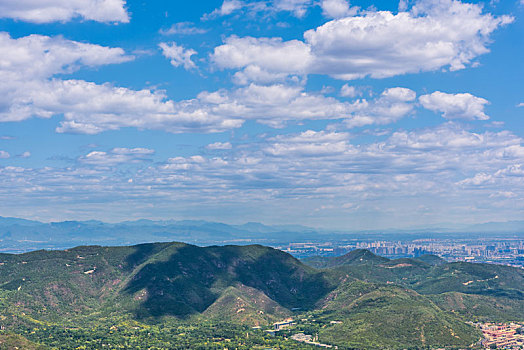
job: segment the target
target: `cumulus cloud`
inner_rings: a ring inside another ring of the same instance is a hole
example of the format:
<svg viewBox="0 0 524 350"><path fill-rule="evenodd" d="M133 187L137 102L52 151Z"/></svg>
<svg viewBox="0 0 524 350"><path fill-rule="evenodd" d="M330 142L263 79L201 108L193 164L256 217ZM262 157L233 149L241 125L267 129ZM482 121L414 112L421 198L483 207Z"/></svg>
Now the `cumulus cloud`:
<svg viewBox="0 0 524 350"><path fill-rule="evenodd" d="M206 14L201 19L206 20L221 16L229 15L235 11L240 9L244 7L245 5L242 1L238 0L224 0L224 1L221 6L210 13Z"/></svg>
<svg viewBox="0 0 524 350"><path fill-rule="evenodd" d="M324 16L331 18L339 18L351 16L355 15L357 12L357 8L350 8L349 1L345 0L322 0L320 4L323 11Z"/></svg>
<svg viewBox="0 0 524 350"><path fill-rule="evenodd" d="M0 67L0 78L6 83L0 86L0 121L23 120L32 117L48 118L60 114L63 118L56 130L62 132L92 134L128 127L159 130L175 133L188 132L220 132L240 127L248 119L274 127L284 127L286 123L304 120L338 120L343 127L356 127L375 124L382 125L394 122L412 113L417 95L410 89L398 87L386 89L375 99L360 99L350 102L343 102L319 93L306 92L303 85L285 83L265 85L251 83L238 88L202 92L194 99L175 101L169 99L163 90L135 90L114 86L110 84L97 84L80 80L60 80L55 75L71 73L83 67L94 67L107 64L125 62L133 59L120 48L111 48L37 35L13 39L3 32L0 36L0 48L7 53L3 60L9 63ZM249 52L252 44L261 40L250 38L229 38L233 41L240 40L248 49L239 51L236 60L228 63L233 66L241 66L246 62L264 55L273 60L276 67L298 67L297 73L301 70L300 65L294 64L292 60L278 61L271 48L281 45L282 41L271 39L263 40L268 50ZM185 54L186 50L174 44L170 45L164 44L166 50L176 51L177 55L171 55L176 64L192 67L191 54ZM297 41L285 44L292 59L296 51L304 50L303 44ZM460 112L464 115L472 114L478 118L480 114L470 108ZM457 106L452 110L442 110L447 116L458 115ZM472 97L472 101L482 105L482 101Z"/></svg>
<svg viewBox="0 0 524 350"><path fill-rule="evenodd" d="M384 78L402 74L443 69L458 70L472 65L477 57L488 52L489 37L498 28L513 21L513 17L505 16L496 17L490 14L484 14L480 5L463 3L455 0L421 1L407 12L393 13L387 11L365 12L361 15L333 20L315 29L304 32L304 41L293 40L285 41L279 38L245 38L231 37L226 39L223 45L216 47L212 57L214 62L221 68L241 70L253 65L264 71L274 74L326 74L339 79L351 80L368 76L375 78Z"/></svg>
<svg viewBox="0 0 524 350"><path fill-rule="evenodd" d="M150 160L155 151L151 149L143 148L114 148L108 152L100 151L93 151L84 156L79 158L79 161L86 164L98 166L114 166L120 164L126 164L137 163Z"/></svg>
<svg viewBox="0 0 524 350"><path fill-rule="evenodd" d="M114 22L129 23L129 16L125 8L126 0L22 0L14 1L10 0L0 0L0 18L11 18L35 23L66 22L76 18L101 22Z"/></svg>
<svg viewBox="0 0 524 350"><path fill-rule="evenodd" d="M306 13L308 8L311 4L311 0L274 0L273 3L274 8L280 11L288 11L292 13L299 18L303 17Z"/></svg>
<svg viewBox="0 0 524 350"><path fill-rule="evenodd" d="M26 80L38 78L48 78L54 75L71 73L83 66L93 67L130 61L133 57L125 54L124 50L120 48L113 48L67 40L61 37L52 37L35 34L15 39L5 32L0 32L0 47L3 63L0 67L0 76L4 82L10 80Z"/></svg>
<svg viewBox="0 0 524 350"><path fill-rule="evenodd" d="M232 146L230 142L214 142L216 143L208 144L206 147L207 149L212 150L227 150L232 149Z"/></svg>
<svg viewBox="0 0 524 350"><path fill-rule="evenodd" d="M413 103L416 98L416 92L406 88L397 87L384 90L380 96L374 100L368 101L364 99L358 100L352 115L345 119L344 123L346 127L358 127L375 124L382 125L392 123L401 119L413 111Z"/></svg>
<svg viewBox="0 0 524 350"><path fill-rule="evenodd" d="M64 120L56 130L60 132L95 134L108 130L115 130L125 127L132 127L144 129L162 130L175 133L188 132L218 132L241 126L242 120L225 116L213 114L208 110L201 108L196 100L182 101L178 103L168 99L163 91L151 91L146 89L137 91L124 88L114 87L108 84L100 85L74 80L68 81L54 81L49 89L41 93L40 98L47 110L59 111L64 114ZM69 101L69 105L62 102Z"/></svg>
<svg viewBox="0 0 524 350"><path fill-rule="evenodd" d="M215 114L245 119L253 119L265 124L275 127L283 126L285 122L292 120L323 119L339 119L349 115L353 109L351 104L338 101L334 98L326 97L320 94L306 93L301 86L292 86L281 84L266 86L251 84L248 86L232 90L220 90L213 92L204 92L199 94L198 99L209 111Z"/></svg>
<svg viewBox="0 0 524 350"><path fill-rule="evenodd" d="M342 133L321 131L317 132L312 130L308 130L297 135L290 136L286 135L281 135L270 139L271 143L264 151L269 154L275 156L324 156L340 154L348 150L350 146L348 142L349 136L347 133Z"/></svg>
<svg viewBox="0 0 524 350"><path fill-rule="evenodd" d="M76 53L77 43L58 39L59 44L47 37L36 37L28 42L10 39L12 46L30 47L38 50L27 50L27 66L30 60L38 60L46 49L39 41L50 41L48 56L38 64L31 66L33 70L15 69L20 60L12 57L13 64L0 69L0 74L8 83L0 87L0 120L7 121L23 120L34 116L48 118L54 115L62 115L63 119L56 130L60 132L92 134L128 127L159 130L175 133L188 132L220 132L240 127L245 120L253 120L275 127L281 127L290 121L329 119L347 120L346 126L357 126L373 124L384 124L395 121L409 113L413 107L414 91L402 88L387 89L375 100L368 101L364 99L351 102L343 102L319 93L307 93L302 85L277 84L267 85L250 84L244 87L200 93L195 99L176 101L168 99L164 91L158 90L132 90L107 84L97 84L80 80L64 80L53 78L54 74L71 72L84 65L96 65L123 62L129 59L121 50L112 49L82 44ZM66 52L61 56L62 50L71 49Z"/></svg>
<svg viewBox="0 0 524 350"><path fill-rule="evenodd" d="M174 34L183 35L190 35L203 34L209 31L206 29L196 27L193 22L180 22L172 25L170 28L166 29L162 29L158 32L163 35L176 35Z"/></svg>
<svg viewBox="0 0 524 350"><path fill-rule="evenodd" d="M0 159L5 159L10 158L10 154L8 152L1 150L0 151Z"/></svg>
<svg viewBox="0 0 524 350"><path fill-rule="evenodd" d="M26 151L24 152L19 155L18 156L22 158L29 158L31 155L32 154L28 151Z"/></svg>
<svg viewBox="0 0 524 350"><path fill-rule="evenodd" d="M484 173L479 173L474 176L474 177L463 180L458 183L461 185L471 185L478 186L492 183L494 182L493 177L492 175Z"/></svg>
<svg viewBox="0 0 524 350"><path fill-rule="evenodd" d="M521 164L514 164L510 165L503 169L499 170L495 173L495 176L501 176L520 177L524 177L524 164L520 163ZM522 152L521 155L522 157Z"/></svg>
<svg viewBox="0 0 524 350"><path fill-rule="evenodd" d="M51 37L39 35L34 35L13 39L6 33L0 33L0 50L3 54L2 59L3 63L0 67L0 79L3 83L0 87L0 121L19 121L35 116L46 118L50 117L55 113L44 108L35 108L35 101L41 93L45 94L51 92L45 90L58 81L51 80L53 76L59 74L68 74L82 67L93 67L110 64L126 62L134 58L125 54L124 50L117 48L112 48L66 40L60 37ZM65 106L68 102L62 101Z"/></svg>
<svg viewBox="0 0 524 350"><path fill-rule="evenodd" d="M443 117L447 119L486 120L490 118L484 112L485 105L489 104L489 101L479 97L474 96L468 93L450 94L437 91L431 94L420 96L419 99L422 105L428 109L437 112L441 112Z"/></svg>
<svg viewBox="0 0 524 350"><path fill-rule="evenodd" d="M187 70L196 68L195 64L190 57L198 53L192 49L187 49L182 46L177 45L174 41L170 43L160 43L159 46L162 50L162 54L167 58L170 59L170 63L175 67L183 66Z"/></svg>
<svg viewBox="0 0 524 350"><path fill-rule="evenodd" d="M59 74L68 74L84 67L95 67L110 64L126 62L134 58L125 54L123 49L76 42L57 37L34 35L13 39L6 33L0 33L0 51L4 53L0 70L0 79L3 83L0 87L0 121L19 121L34 117L49 118L55 115L63 115L64 119L57 128L57 132L70 132L94 134L107 130L114 130L124 127L134 127L144 129L160 129L172 132L197 131L211 132L227 130L242 125L241 120L211 114L195 105L195 101L188 100L176 103L168 99L163 91L135 90L104 84L97 84L80 80L64 80L54 77Z"/></svg>
<svg viewBox="0 0 524 350"><path fill-rule="evenodd" d="M279 12L289 12L296 17L301 18L307 13L307 9L315 4L312 0L282 0L258 1L224 0L221 6L210 13L206 14L202 17L203 20L207 20L222 16L226 16L238 11L242 10L249 14L252 17L257 16L260 14L273 15Z"/></svg>
<svg viewBox="0 0 524 350"><path fill-rule="evenodd" d="M359 93L355 87L354 86L350 86L347 84L345 84L341 87L340 92L340 96L353 98L357 96Z"/></svg>
<svg viewBox="0 0 524 350"><path fill-rule="evenodd" d="M236 36L231 36L226 38L224 44L215 48L212 57L212 59L216 65L222 68L237 69L252 69L257 66L258 71L265 72L272 74L302 74L306 73L313 60L310 48L303 42L298 40L284 41L279 38L258 38L248 37L240 38Z"/></svg>

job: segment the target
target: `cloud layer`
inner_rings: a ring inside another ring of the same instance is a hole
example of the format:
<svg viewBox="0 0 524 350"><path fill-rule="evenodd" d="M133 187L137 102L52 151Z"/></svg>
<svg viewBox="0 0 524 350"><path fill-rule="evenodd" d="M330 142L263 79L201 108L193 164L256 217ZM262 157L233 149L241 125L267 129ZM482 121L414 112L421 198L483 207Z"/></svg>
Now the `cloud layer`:
<svg viewBox="0 0 524 350"><path fill-rule="evenodd" d="M0 18L11 18L35 23L66 22L78 17L85 20L91 20L101 22L118 22L125 23L129 22L129 16L125 8L125 0L25 0L19 0L15 1L9 0L0 0Z"/></svg>
<svg viewBox="0 0 524 350"><path fill-rule="evenodd" d="M233 148L228 143L217 143L207 148L208 155L176 156L159 163L149 162L155 151L149 149L114 148L108 151L92 151L79 158L76 166L68 168L38 168L0 167L0 194L8 198L16 192L21 206L25 201L54 200L58 195L63 203L76 203L77 199L88 194L91 200L100 201L111 207L119 203L128 203L144 210L146 204L180 210L182 205L188 210L199 210L218 201L223 208L247 208L257 203L257 212L265 212L271 208L284 213L299 200L300 208L294 208L292 215L310 216L323 206L338 215L366 215L377 210L401 217L415 214L428 215L420 205L432 206L437 211L439 201L443 203L442 214L449 218L459 215L492 217L488 209L494 205L514 213L524 208L524 202L515 200L524 195L521 184L524 176L524 140L508 131L475 133L468 131L453 123L448 123L441 126L410 131L395 131L382 141L375 141L365 144L352 142L353 135L347 132L314 130L268 137L240 148ZM135 166L125 171L112 171L111 167L131 164Z"/></svg>

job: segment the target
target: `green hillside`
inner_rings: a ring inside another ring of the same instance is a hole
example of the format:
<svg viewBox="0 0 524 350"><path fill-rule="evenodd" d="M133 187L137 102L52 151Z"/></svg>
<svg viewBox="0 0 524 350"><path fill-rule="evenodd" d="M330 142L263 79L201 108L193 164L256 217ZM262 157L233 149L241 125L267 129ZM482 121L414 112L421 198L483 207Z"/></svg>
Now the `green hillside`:
<svg viewBox="0 0 524 350"><path fill-rule="evenodd" d="M474 294L506 297L517 299L524 300L524 270L507 266L496 265L492 264L477 264L459 262L455 263L450 263L434 267L426 274L413 281L412 288L424 294L438 294L448 292L459 292L469 294Z"/></svg>
<svg viewBox="0 0 524 350"><path fill-rule="evenodd" d="M469 347L479 339L480 333L451 314L444 311L428 299L411 290L389 285L377 285L357 281L342 286L330 293L321 306L323 310L330 311L328 315L343 322L320 330L320 339L324 342L362 349L392 349L414 347Z"/></svg>
<svg viewBox="0 0 524 350"><path fill-rule="evenodd" d="M40 350L44 350L48 348L44 346L39 344L34 343L19 335L13 334L0 334L0 350Z"/></svg>
<svg viewBox="0 0 524 350"><path fill-rule="evenodd" d="M430 254L426 254L415 258L417 260L427 263L427 264L435 266L442 265L446 263L446 260L438 256Z"/></svg>
<svg viewBox="0 0 524 350"><path fill-rule="evenodd" d="M289 310L283 307L260 291L254 288L243 285L229 287L221 294L219 298L202 313L201 319L215 321L228 320L242 324L247 324L257 326L265 325L276 322L291 316L292 314Z"/></svg>
<svg viewBox="0 0 524 350"><path fill-rule="evenodd" d="M464 316L466 319L484 321L508 322L517 321L524 322L524 304L523 300L504 297L497 297L482 295L458 293L459 292L449 292L427 296L442 309L457 313Z"/></svg>
<svg viewBox="0 0 524 350"><path fill-rule="evenodd" d="M384 263L389 261L389 259L382 257L378 256L374 254L368 250L362 249L356 249L344 255L336 257L327 257L315 256L302 259L302 262L313 267L318 268L330 268L345 265L379 264Z"/></svg>
<svg viewBox="0 0 524 350"><path fill-rule="evenodd" d="M268 346L278 349L296 348L297 343L290 339L294 328L273 337L263 330L271 324L289 317L307 322L297 321L295 330L318 335L319 341L344 348L385 348L398 349L412 347L467 347L478 340L478 332L464 322L468 320L523 320L523 272L519 269L494 265L459 263L443 263L436 257L392 260L377 256L368 251L358 250L337 258L318 258L305 260L314 268L281 251L260 245L203 247L173 242L121 247L84 246L62 251L36 251L18 255L0 254L0 320L6 330L20 335L29 341L60 349L74 349L84 345L86 349L113 348L215 348L262 349ZM251 330L252 326L262 326L262 330Z"/></svg>

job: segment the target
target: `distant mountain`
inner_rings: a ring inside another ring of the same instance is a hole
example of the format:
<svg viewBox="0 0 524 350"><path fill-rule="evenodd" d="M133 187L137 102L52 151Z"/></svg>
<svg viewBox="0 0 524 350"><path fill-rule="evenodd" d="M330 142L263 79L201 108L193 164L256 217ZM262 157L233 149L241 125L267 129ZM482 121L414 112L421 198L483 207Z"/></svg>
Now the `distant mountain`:
<svg viewBox="0 0 524 350"><path fill-rule="evenodd" d="M157 221L143 219L118 223L105 223L97 220L79 221L69 221L45 223L22 219L0 217L0 251L9 252L21 252L40 249L62 249L79 245L127 245L163 241L183 241L194 244L202 245L236 243L249 244L253 243L278 245L282 243L304 241L332 240L354 238L362 238L364 234L369 239L387 239L410 240L420 238L445 237L449 238L460 237L464 234L475 236L482 236L488 234L511 234L524 237L524 221L516 221L504 223L489 223L471 226L462 226L462 231L441 228L427 229L368 231L351 232L349 227L347 232L321 230L299 225L279 225L271 226L253 222L240 225L232 225L201 220L163 220Z"/></svg>
<svg viewBox="0 0 524 350"><path fill-rule="evenodd" d="M1 217L0 215L0 226L10 226L14 225L29 226L34 226L43 224L41 222L23 219L10 217Z"/></svg>
<svg viewBox="0 0 524 350"><path fill-rule="evenodd" d="M461 231L466 232L492 233L524 233L524 220L519 221L497 222L491 222L480 224L470 225L466 227Z"/></svg>
<svg viewBox="0 0 524 350"><path fill-rule="evenodd" d="M69 221L45 223L21 219L9 218L0 218L0 251L15 252L21 252L40 249L63 249L77 245L127 245L151 242L179 240L201 245L214 244L222 244L230 242L265 243L317 238L323 233L318 233L313 229L301 226L269 226L257 223L247 223L243 225L231 225L200 220L184 220L178 221L172 220L156 221L143 219L118 223L104 223L96 220L82 221Z"/></svg>

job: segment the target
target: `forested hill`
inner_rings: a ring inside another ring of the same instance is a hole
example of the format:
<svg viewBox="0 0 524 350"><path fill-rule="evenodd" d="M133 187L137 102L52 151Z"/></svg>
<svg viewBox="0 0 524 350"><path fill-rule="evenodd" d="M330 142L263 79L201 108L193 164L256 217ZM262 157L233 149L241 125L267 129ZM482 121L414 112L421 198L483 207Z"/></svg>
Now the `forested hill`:
<svg viewBox="0 0 524 350"><path fill-rule="evenodd" d="M329 267L319 269L307 265L284 252L260 245L202 247L174 242L118 247L84 246L61 251L37 251L21 254L0 254L0 316L4 329L27 337L28 341L66 348L75 342L74 337L63 341L64 334L79 332L85 337L97 333L96 339L108 336L108 344L118 341L106 330L112 327L126 332L152 325L199 327L211 323L217 332L237 327L265 326L288 317L307 319L312 316L316 319L315 330L324 341L343 347L371 348L375 346L401 348L411 344L438 346L468 346L478 338L478 332L464 321L506 317L522 320L524 279L522 270L501 266L460 263L448 264L435 258L391 260L373 255L368 251L357 251L329 262L317 260L314 265ZM194 333L174 332L168 342L182 342L179 333L193 342ZM465 306L473 303L483 306L478 310ZM130 340L122 335L117 344ZM394 319L398 320L398 325L391 329ZM513 309L513 313L504 312L504 308ZM147 344L155 339L141 339ZM343 323L329 323L335 319Z"/></svg>

